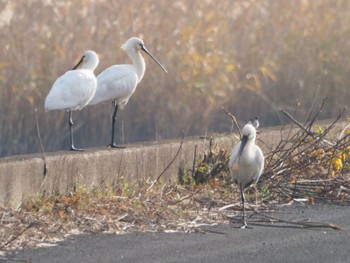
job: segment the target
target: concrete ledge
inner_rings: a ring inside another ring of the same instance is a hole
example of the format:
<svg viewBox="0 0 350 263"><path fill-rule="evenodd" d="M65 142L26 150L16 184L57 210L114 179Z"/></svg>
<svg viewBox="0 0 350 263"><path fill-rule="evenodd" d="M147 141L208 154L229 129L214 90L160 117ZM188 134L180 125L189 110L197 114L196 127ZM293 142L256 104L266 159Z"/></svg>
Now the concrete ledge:
<svg viewBox="0 0 350 263"><path fill-rule="evenodd" d="M77 184L82 184L88 187L98 186L102 183L111 184L118 178L123 177L128 180L141 180L149 178L154 179L167 167L180 147L181 139L128 145L126 149L110 149L106 148L88 149L83 152L64 152L46 153L46 160L47 172L44 176L44 161L41 154L8 157L0 159L0 206L16 208L26 196L45 191L50 192L58 191L64 193L70 190ZM177 176L179 165L182 160L187 167L192 167L194 149L197 144L197 156L207 149L209 141L198 137L189 137L184 140L181 151L173 163L166 171L162 178L171 178ZM265 153L279 142L282 136L280 127L260 130L257 143ZM237 136L230 134L216 134L214 141L215 145L230 148L238 142ZM339 123L333 132L339 134L339 131L348 123Z"/></svg>
<svg viewBox="0 0 350 263"><path fill-rule="evenodd" d="M44 160L40 154L9 157L0 159L0 206L11 207L16 207L21 204L22 199L26 196L44 191L49 192L59 191L60 192L66 192L70 190L77 184L82 184L90 187L105 183L110 184L119 177L123 177L129 180L140 180L150 178L155 179L169 164L176 154L181 144L181 138L176 140L129 145L124 149L88 149L83 152L64 152L46 153L46 162L47 172L44 176ZM185 139L179 154L171 166L164 173L163 178L168 178L176 176L181 159L185 162L185 165L191 165L193 161L194 149L197 144L197 154L202 153L208 146L208 140L191 137ZM215 137L214 143L219 146L224 146L231 147L233 142L233 135L221 135Z"/></svg>

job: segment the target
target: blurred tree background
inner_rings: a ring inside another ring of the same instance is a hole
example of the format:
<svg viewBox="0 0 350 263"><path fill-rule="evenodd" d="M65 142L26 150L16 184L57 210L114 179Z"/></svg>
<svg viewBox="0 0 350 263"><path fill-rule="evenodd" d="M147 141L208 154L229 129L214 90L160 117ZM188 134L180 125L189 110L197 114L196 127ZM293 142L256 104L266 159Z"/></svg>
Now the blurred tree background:
<svg viewBox="0 0 350 263"><path fill-rule="evenodd" d="M119 143L178 137L184 129L188 135L202 134L214 131L226 132L231 130L230 121L220 108L224 106L243 123L258 114L262 126L278 125L286 121L279 112L282 108L293 110L298 106L298 117L303 120L313 105L318 105L324 97L328 97L322 118L332 118L349 103L350 63L350 2L346 0L277 0L237 0L225 1L203 0L130 0L126 1L96 0L46 0L10 1L0 0L0 156L38 152L40 148L35 121L35 108L45 151L64 150L68 148L68 117L64 111L44 112L44 100L56 78L72 67L86 49L95 50L100 56L100 64L96 71L96 75L110 65L130 63L129 57L119 48L129 37L138 36L143 38L147 47L169 71L167 75L152 61L145 56L147 68L145 76L124 110L119 112L118 127ZM108 103L89 107L73 114L76 126L76 145L84 148L108 145L110 136L112 105Z"/></svg>

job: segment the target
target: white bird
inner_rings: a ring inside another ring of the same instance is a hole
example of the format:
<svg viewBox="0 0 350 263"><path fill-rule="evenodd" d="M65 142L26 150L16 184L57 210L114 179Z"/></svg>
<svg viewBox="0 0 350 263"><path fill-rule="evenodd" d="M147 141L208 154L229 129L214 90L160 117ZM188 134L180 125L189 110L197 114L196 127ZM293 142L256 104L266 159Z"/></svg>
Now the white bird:
<svg viewBox="0 0 350 263"><path fill-rule="evenodd" d="M243 212L243 224L242 228L248 227L247 226L245 214L245 207L244 205L245 201L244 190L248 187L252 185L257 182L262 173L264 166L264 156L260 148L255 144L256 136L256 129L252 124L248 123L243 127L242 132L242 138L240 143L234 147L230 158L229 165L230 173L233 178L234 182L238 184L240 190Z"/></svg>
<svg viewBox="0 0 350 263"><path fill-rule="evenodd" d="M145 47L143 40L135 37L132 37L125 42L121 47L128 54L131 59L133 64L114 65L106 69L97 76L97 89L94 98L90 101L89 105L94 105L103 102L112 102L114 109L112 117L112 133L110 146L114 148L122 148L115 144L115 124L119 105L122 109L126 104L136 89L137 85L142 79L144 75L146 67L144 59L140 52L143 51L147 54L166 72L167 71L160 63Z"/></svg>
<svg viewBox="0 0 350 263"><path fill-rule="evenodd" d="M73 69L68 71L57 79L54 83L50 91L45 100L45 111L58 110L64 110L69 112L70 147L70 150L80 150L82 149L75 148L73 140L73 131L72 110L80 110L88 104L95 94L97 85L97 81L93 71L94 71L98 65L99 61L98 55L94 51L86 50L77 65Z"/></svg>

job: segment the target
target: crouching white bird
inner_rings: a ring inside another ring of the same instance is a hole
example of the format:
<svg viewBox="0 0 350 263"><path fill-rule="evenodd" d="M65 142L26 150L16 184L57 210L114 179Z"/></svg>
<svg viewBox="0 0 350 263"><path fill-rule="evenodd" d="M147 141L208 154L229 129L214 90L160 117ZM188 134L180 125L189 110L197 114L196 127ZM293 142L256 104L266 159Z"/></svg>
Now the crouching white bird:
<svg viewBox="0 0 350 263"><path fill-rule="evenodd" d="M45 111L58 110L64 110L69 112L69 120L70 142L70 150L82 150L74 147L73 136L73 129L72 110L80 110L88 104L95 94L97 85L97 81L93 71L94 71L98 65L99 61L98 55L94 51L86 50L77 65L72 70L68 71L57 79L54 83L50 91L45 100Z"/></svg>
<svg viewBox="0 0 350 263"><path fill-rule="evenodd" d="M166 73L167 71L161 64L145 47L143 40L135 37L132 37L123 44L121 48L128 54L132 61L132 64L113 65L105 70L97 76L97 89L94 97L89 104L93 105L104 102L112 102L114 109L112 117L112 121L111 142L109 146L116 148L121 148L115 144L115 126L118 107L124 107L136 89L137 85L142 79L144 75L146 67L144 58L141 54L142 51L149 55Z"/></svg>
<svg viewBox="0 0 350 263"><path fill-rule="evenodd" d="M233 178L234 182L238 184L240 190L243 213L243 224L242 228L247 227L245 212L245 207L244 205L245 201L244 190L248 187L252 185L257 182L262 173L264 166L264 156L260 148L255 144L256 136L256 129L250 122L243 127L242 132L242 138L240 143L234 147L230 158L229 165L230 173Z"/></svg>

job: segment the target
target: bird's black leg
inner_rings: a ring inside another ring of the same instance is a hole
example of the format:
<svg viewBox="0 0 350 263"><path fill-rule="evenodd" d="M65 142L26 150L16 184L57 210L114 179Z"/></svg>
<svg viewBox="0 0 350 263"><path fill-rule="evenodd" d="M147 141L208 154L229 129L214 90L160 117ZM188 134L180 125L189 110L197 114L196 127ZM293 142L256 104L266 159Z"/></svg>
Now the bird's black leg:
<svg viewBox="0 0 350 263"><path fill-rule="evenodd" d="M248 227L246 220L245 209L245 199L244 190L241 183L238 185L240 186L241 198L242 205L243 211L243 224L241 228L243 229L246 228L250 228L252 227Z"/></svg>
<svg viewBox="0 0 350 263"><path fill-rule="evenodd" d="M112 102L114 109L114 110L112 118L112 129L111 140L111 144L109 146L113 148L126 148L121 146L116 145L115 140L115 125L117 118L117 113L119 105L115 102L117 101L113 101L113 104Z"/></svg>
<svg viewBox="0 0 350 263"><path fill-rule="evenodd" d="M79 149L74 146L73 135L73 128L74 124L72 118L72 111L69 111L69 122L70 138L70 150L75 151L84 151L81 149Z"/></svg>

